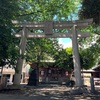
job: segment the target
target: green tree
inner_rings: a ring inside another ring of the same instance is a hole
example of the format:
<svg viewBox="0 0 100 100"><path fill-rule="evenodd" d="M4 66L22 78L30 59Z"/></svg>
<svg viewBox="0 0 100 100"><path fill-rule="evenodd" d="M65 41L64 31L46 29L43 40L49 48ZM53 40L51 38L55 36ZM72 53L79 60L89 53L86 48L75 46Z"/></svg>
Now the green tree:
<svg viewBox="0 0 100 100"><path fill-rule="evenodd" d="M58 1L56 0L20 0L19 3L20 3L20 7L22 10L21 9L19 16L18 14L19 20L32 21L37 21L52 20L59 20L59 21L63 20L67 20L70 18L68 18L71 14L75 12L75 9L76 11L78 7L77 6L79 0L74 0L74 2L71 0L62 0L64 1L60 0Z"/></svg>
<svg viewBox="0 0 100 100"><path fill-rule="evenodd" d="M68 54L72 54L72 47L69 47L65 49Z"/></svg>
<svg viewBox="0 0 100 100"><path fill-rule="evenodd" d="M79 18L82 19L93 18L93 24L85 29L84 31L87 31L91 33L91 34L90 38L83 39L79 39L79 43L81 48L80 47L81 51L83 48L83 51L81 53L83 57L80 57L86 60L87 58L88 62L89 63L87 63L84 61L82 61L86 63L85 64L83 66L86 64L85 68L86 68L87 65L87 67L88 68L93 67L95 64L100 63L100 51L99 53L100 47L100 8L99 3L100 5L100 0L94 1L96 0L87 0L89 1L85 0L82 0L81 4L82 6L79 12ZM91 57L89 56L90 54L91 56Z"/></svg>
<svg viewBox="0 0 100 100"><path fill-rule="evenodd" d="M11 33L12 33L13 26L12 24L12 20L16 18L16 15L18 12L17 13L18 9L18 2L13 0L0 0L0 68L2 65L2 69L1 73L2 75L3 67L3 66L7 64L7 65L12 66L10 65L15 65L16 63L16 59L15 59L17 54L16 50L17 50L15 46L15 40ZM3 76L3 74L1 77L1 81Z"/></svg>
<svg viewBox="0 0 100 100"><path fill-rule="evenodd" d="M55 53L61 49L61 48L58 43L57 39L48 39L45 38L41 39L36 39L28 40L26 48L26 60L27 62L31 62L35 64L34 68L36 68L37 74L38 81L37 79L38 82L39 80L39 66L49 66L47 65L51 63L48 62L53 61L54 61L53 56L54 58Z"/></svg>
<svg viewBox="0 0 100 100"><path fill-rule="evenodd" d="M100 5L100 0L94 1L96 0L87 0L89 1L85 0L82 0L81 2L82 6L80 11L79 12L79 17L82 19L93 18L93 21L95 25L99 25L100 23L100 7L99 3Z"/></svg>
<svg viewBox="0 0 100 100"><path fill-rule="evenodd" d="M81 68L84 69L89 69L93 66L95 65L96 61L95 55L93 55L93 51L90 50L94 48L87 48L85 49L80 51L80 56Z"/></svg>
<svg viewBox="0 0 100 100"><path fill-rule="evenodd" d="M72 49L71 47L69 51L69 48L65 48L67 49L62 49L57 51L54 56L55 62L55 67L59 67L64 68L66 69L67 68L70 72L72 68L73 70L73 60L72 53ZM71 50L71 51L70 52L70 50Z"/></svg>
<svg viewBox="0 0 100 100"><path fill-rule="evenodd" d="M41 60L51 60L49 59L54 60L52 59L53 57L53 53L54 55L55 51L60 49L60 47L58 43L57 39L52 39L45 38L41 39L34 39L28 40L26 48L26 60L32 62L38 62L38 60L39 58L39 62ZM41 57L38 57L39 56Z"/></svg>
<svg viewBox="0 0 100 100"><path fill-rule="evenodd" d="M13 0L0 0L0 63L4 62L3 66L4 65L9 62L9 64L12 60L14 56L16 51L15 44L15 40L11 33L12 33L13 26L12 24L12 20L15 19L18 12L17 13L18 9L18 2ZM13 50L13 55L12 53Z"/></svg>

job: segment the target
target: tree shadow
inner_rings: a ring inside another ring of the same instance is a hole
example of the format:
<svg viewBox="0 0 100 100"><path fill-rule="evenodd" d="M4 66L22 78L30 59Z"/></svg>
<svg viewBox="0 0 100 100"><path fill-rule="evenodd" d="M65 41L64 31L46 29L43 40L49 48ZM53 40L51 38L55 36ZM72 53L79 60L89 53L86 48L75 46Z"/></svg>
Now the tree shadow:
<svg viewBox="0 0 100 100"><path fill-rule="evenodd" d="M68 87L67 87L64 85L48 84L42 84L38 86L22 86L24 87L19 90L10 90L6 91L7 94L18 95L19 95L19 100L21 95L22 97L23 95L24 100L81 100L79 99L88 100L100 100L100 90L98 91L94 94L91 93L87 94L88 93L77 95L79 94L75 95L77 94L73 94L70 92L72 88ZM4 93L6 92L2 92L0 93Z"/></svg>

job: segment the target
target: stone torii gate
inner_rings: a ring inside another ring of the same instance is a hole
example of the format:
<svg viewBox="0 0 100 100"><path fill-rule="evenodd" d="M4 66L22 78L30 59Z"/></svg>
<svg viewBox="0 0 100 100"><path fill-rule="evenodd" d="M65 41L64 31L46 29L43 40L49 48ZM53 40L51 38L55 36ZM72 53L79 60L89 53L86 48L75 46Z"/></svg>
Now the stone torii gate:
<svg viewBox="0 0 100 100"><path fill-rule="evenodd" d="M83 37L81 38L88 37L89 37L89 33L85 32L78 32L76 29L84 28L88 26L88 25L92 23L92 19L86 19L88 20L79 21L81 20L73 21L65 21L61 22L60 20L60 22L54 21L36 22L37 23L29 22L21 22L13 21L13 24L15 24L17 28L22 28L20 29L22 30L15 34L15 37L20 38L21 38L19 47L19 51L20 55L24 55L25 51L25 47L27 42L27 38L64 38L68 37L72 39L73 56L74 69L75 81L75 85L79 87L81 87L83 85L82 82L81 72L80 59L78 49L77 37ZM23 64L24 60L21 56L20 56L17 61L17 66L16 64L17 70L20 72L16 73L15 72L14 83L15 85L19 85L20 84L22 69ZM67 29L71 30L65 33L54 33L53 30L56 29ZM42 29L44 33L34 33L29 31L32 29L36 29L40 30Z"/></svg>

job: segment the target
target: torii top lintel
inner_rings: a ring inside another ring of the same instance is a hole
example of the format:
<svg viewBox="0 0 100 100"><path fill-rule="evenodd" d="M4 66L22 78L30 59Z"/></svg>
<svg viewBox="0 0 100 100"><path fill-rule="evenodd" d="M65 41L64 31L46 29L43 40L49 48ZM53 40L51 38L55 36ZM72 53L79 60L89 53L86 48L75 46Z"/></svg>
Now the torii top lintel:
<svg viewBox="0 0 100 100"><path fill-rule="evenodd" d="M18 25L18 27L25 27L39 29L44 29L45 26L48 25L48 24L53 26L53 28L63 28L61 29L66 28L70 28L74 25L76 25L77 28L87 27L88 25L92 23L93 19L85 19L87 20L83 20L69 21L51 21L37 22L23 22L13 21L13 24Z"/></svg>

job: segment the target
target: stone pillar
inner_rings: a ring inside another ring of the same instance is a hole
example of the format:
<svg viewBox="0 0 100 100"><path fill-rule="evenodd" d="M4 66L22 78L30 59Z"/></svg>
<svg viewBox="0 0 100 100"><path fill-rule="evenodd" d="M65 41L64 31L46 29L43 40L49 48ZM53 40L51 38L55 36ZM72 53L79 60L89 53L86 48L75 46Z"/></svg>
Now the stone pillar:
<svg viewBox="0 0 100 100"><path fill-rule="evenodd" d="M14 83L14 85L19 85L21 81L22 67L23 67L24 59L25 48L27 40L27 36L26 38L27 33L27 29L24 27L22 31L20 43L19 48L19 53L20 55L17 61L17 63L16 68L17 72L15 72Z"/></svg>
<svg viewBox="0 0 100 100"><path fill-rule="evenodd" d="M13 74L11 72L10 77L10 82L14 81L13 80Z"/></svg>
<svg viewBox="0 0 100 100"><path fill-rule="evenodd" d="M93 76L91 76L90 79L91 88L91 92L94 93L95 91L94 80Z"/></svg>
<svg viewBox="0 0 100 100"><path fill-rule="evenodd" d="M77 26L73 25L72 30L72 42L73 52L73 56L74 70L75 80L75 84L77 87L81 87L83 84L82 83L81 70L80 63L80 59L78 49L77 36L77 34L75 28Z"/></svg>

